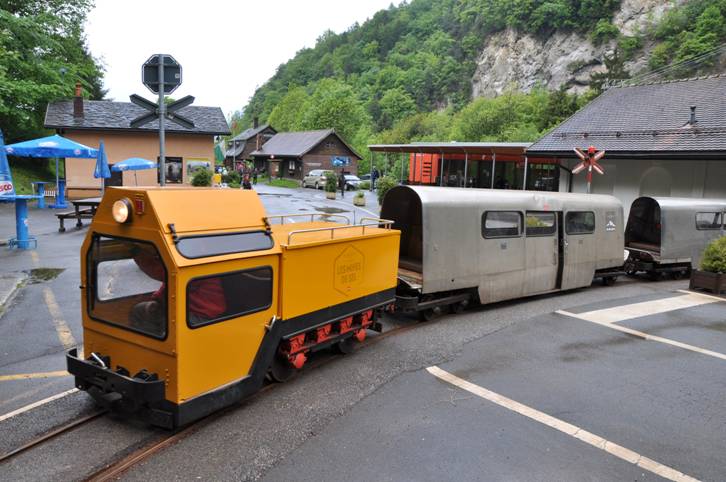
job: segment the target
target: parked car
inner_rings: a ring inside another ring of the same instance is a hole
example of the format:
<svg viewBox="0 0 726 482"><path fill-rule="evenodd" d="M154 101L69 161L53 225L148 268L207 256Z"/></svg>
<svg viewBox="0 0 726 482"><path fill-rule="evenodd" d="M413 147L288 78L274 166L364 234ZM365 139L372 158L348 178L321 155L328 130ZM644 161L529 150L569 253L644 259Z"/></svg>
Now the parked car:
<svg viewBox="0 0 726 482"><path fill-rule="evenodd" d="M371 179L371 175L369 174L363 174L359 176L360 181L370 181Z"/></svg>
<svg viewBox="0 0 726 482"><path fill-rule="evenodd" d="M313 187L316 189L323 189L325 185L326 181L326 176L329 175L335 176L335 174L331 171L320 169L310 171L303 179L302 184L303 188L309 187Z"/></svg>
<svg viewBox="0 0 726 482"><path fill-rule="evenodd" d="M353 175L349 175L347 174L345 175L346 185L346 190L350 191L353 190L357 190L362 180L357 176Z"/></svg>

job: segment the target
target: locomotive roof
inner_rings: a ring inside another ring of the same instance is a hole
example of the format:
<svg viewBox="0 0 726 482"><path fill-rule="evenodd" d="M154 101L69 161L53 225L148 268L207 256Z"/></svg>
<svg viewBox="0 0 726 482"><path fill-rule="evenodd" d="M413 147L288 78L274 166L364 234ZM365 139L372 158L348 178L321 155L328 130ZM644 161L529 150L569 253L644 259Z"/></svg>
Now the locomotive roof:
<svg viewBox="0 0 726 482"><path fill-rule="evenodd" d="M609 195L513 190L462 188L447 188L431 186L401 186L393 189L409 189L416 194L424 205L461 205L484 204L496 208L498 204L503 208L519 207L529 209L536 209L553 210L559 206L575 204L579 206L591 206L593 209L599 207L605 208L620 207L622 203L616 198Z"/></svg>

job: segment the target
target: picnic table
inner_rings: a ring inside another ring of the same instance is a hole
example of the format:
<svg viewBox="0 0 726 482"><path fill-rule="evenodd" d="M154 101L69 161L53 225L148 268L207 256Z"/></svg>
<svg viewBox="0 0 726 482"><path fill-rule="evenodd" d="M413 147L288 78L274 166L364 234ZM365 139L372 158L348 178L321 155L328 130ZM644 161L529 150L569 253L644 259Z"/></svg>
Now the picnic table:
<svg viewBox="0 0 726 482"><path fill-rule="evenodd" d="M71 201L75 210L56 214L59 220L59 232L65 232L64 221L67 219L76 218L76 229L81 229L83 226L82 218L91 219L93 218L102 199L101 197L96 197L92 198L88 198L75 200Z"/></svg>

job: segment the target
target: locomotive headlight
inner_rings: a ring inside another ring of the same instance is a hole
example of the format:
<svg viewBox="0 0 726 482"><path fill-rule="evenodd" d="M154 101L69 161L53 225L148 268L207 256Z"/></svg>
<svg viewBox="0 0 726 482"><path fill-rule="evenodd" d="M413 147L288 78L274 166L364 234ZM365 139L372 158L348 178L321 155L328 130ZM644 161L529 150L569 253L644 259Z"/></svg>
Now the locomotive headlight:
<svg viewBox="0 0 726 482"><path fill-rule="evenodd" d="M115 221L119 223L125 223L129 221L131 216L131 210L132 206L130 201L126 198L115 201L112 207L112 215Z"/></svg>

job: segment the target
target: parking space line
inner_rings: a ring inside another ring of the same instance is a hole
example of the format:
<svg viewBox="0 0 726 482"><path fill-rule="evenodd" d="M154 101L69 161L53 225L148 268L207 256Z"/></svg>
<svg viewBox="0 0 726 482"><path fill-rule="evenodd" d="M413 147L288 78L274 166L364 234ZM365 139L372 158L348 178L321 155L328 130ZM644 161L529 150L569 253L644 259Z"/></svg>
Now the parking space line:
<svg viewBox="0 0 726 482"><path fill-rule="evenodd" d="M583 320L603 326L647 340L666 344L677 347L697 353L709 356L723 360L726 360L726 355L721 353L709 350L674 340L653 335L626 327L610 322L600 321L582 316L582 314L571 313L563 310L559 310L554 313Z"/></svg>
<svg viewBox="0 0 726 482"><path fill-rule="evenodd" d="M76 342L70 329L64 319L59 306L51 289L46 286L43 290L44 299L51 317L61 343L65 349L70 349L76 346Z"/></svg>
<svg viewBox="0 0 726 482"><path fill-rule="evenodd" d="M603 451L662 477L674 481L695 481L699 480L642 455L574 425L551 416L545 413L460 378L436 366L427 367L427 371L436 377L446 382L514 412L564 433Z"/></svg>
<svg viewBox="0 0 726 482"><path fill-rule="evenodd" d="M694 307L726 300L709 297L689 292L679 296L623 305L614 307L591 311L575 314L579 318L594 322L615 323L630 319L662 313L675 310Z"/></svg>
<svg viewBox="0 0 726 482"><path fill-rule="evenodd" d="M53 401L64 397L78 391L77 387L55 395L54 395L12 411L0 416L0 422L1 422L15 416Z"/></svg>
<svg viewBox="0 0 726 482"><path fill-rule="evenodd" d="M690 291L688 290L678 290L678 292L692 295L700 297L705 298L711 299L717 302L726 302L726 298L708 294Z"/></svg>
<svg viewBox="0 0 726 482"><path fill-rule="evenodd" d="M71 375L65 370L60 371L43 372L31 373L18 374L4 375L0 375L0 382L5 381L48 378L61 377Z"/></svg>

